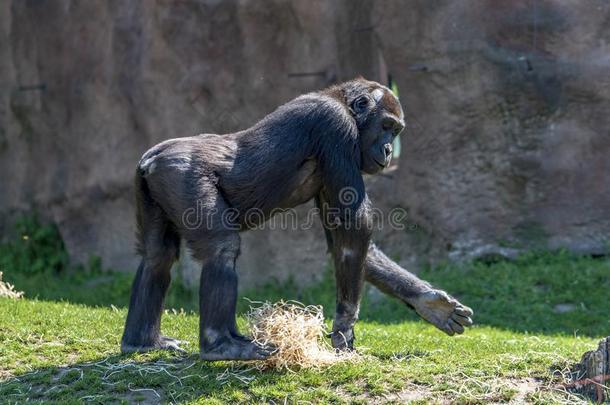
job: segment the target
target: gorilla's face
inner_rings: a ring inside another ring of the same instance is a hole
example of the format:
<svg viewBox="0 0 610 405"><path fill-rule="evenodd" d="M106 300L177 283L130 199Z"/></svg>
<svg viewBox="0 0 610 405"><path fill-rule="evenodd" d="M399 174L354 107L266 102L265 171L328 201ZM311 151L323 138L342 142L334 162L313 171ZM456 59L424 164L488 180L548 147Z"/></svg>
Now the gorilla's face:
<svg viewBox="0 0 610 405"><path fill-rule="evenodd" d="M361 169L364 173L371 174L377 173L389 166L392 156L392 143L405 127L403 111L398 100L389 89L375 82L357 81L358 85L349 89L348 98L348 105L356 121L359 130L362 159L362 165Z"/></svg>

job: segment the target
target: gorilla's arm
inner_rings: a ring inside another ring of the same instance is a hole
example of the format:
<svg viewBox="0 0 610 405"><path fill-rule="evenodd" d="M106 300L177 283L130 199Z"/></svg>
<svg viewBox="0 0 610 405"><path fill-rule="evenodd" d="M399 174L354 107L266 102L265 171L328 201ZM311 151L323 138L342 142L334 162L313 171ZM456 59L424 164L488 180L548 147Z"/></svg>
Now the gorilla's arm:
<svg viewBox="0 0 610 405"><path fill-rule="evenodd" d="M340 196L329 196L329 190L333 190L332 182L330 187L320 192L316 199L322 213L322 221L328 238L332 238L333 242L329 250L334 260L336 288L337 293L336 302L336 308L331 337L332 346L339 349L353 349L354 335L353 327L358 316L360 301L364 283L364 263L366 259L370 242L371 232L367 226L357 226L368 222L368 200L363 192L360 204L355 211L351 211L348 202ZM359 183L353 183L357 188Z"/></svg>
<svg viewBox="0 0 610 405"><path fill-rule="evenodd" d="M365 279L385 293L402 301L416 310L421 317L449 335L464 333L464 327L472 325L471 317L473 313L471 309L463 305L444 291L434 288L427 282L420 279L390 259L371 242L364 265ZM326 239L329 241L329 234Z"/></svg>

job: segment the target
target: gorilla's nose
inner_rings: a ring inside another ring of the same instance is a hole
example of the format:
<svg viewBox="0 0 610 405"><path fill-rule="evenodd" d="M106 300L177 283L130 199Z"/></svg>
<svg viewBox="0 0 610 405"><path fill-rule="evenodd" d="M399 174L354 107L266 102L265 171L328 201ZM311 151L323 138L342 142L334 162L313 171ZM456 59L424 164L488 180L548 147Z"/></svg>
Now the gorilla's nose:
<svg viewBox="0 0 610 405"><path fill-rule="evenodd" d="M391 144L389 143L388 143L384 145L384 149L386 157L391 156L392 154L393 149Z"/></svg>

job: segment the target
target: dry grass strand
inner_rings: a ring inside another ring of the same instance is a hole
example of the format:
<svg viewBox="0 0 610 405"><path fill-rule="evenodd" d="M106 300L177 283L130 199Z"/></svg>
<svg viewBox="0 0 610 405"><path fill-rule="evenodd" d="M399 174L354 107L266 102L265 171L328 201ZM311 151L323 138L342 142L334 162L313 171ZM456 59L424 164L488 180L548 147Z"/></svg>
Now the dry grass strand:
<svg viewBox="0 0 610 405"><path fill-rule="evenodd" d="M17 299L23 296L24 292L17 291L15 290L13 285L7 282L2 282L2 277L3 273L1 271L0 274L0 297L6 297L10 298Z"/></svg>

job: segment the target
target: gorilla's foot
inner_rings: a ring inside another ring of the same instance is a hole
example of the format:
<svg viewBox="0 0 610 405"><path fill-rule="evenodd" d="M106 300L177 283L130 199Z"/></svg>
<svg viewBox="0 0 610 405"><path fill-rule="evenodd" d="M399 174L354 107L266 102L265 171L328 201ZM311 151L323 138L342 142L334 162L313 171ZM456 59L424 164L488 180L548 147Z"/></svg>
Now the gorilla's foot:
<svg viewBox="0 0 610 405"><path fill-rule="evenodd" d="M164 336L160 336L154 344L142 345L132 344L128 344L122 341L121 348L121 352L124 354L139 352L146 352L156 350L166 350L175 351L181 353L186 353L186 350L180 347L183 342L179 340L172 338Z"/></svg>
<svg viewBox="0 0 610 405"><path fill-rule="evenodd" d="M429 322L447 334L451 336L455 334L460 334L464 332L464 328L473 324L471 317L473 313L472 309L462 304L442 290L432 290L419 296L411 302L417 313L425 320Z"/></svg>
<svg viewBox="0 0 610 405"><path fill-rule="evenodd" d="M211 345L205 345L200 351L200 356L202 360L212 361L225 360L263 360L269 357L276 349L271 346L262 346L243 336L238 335L234 336L221 338Z"/></svg>

